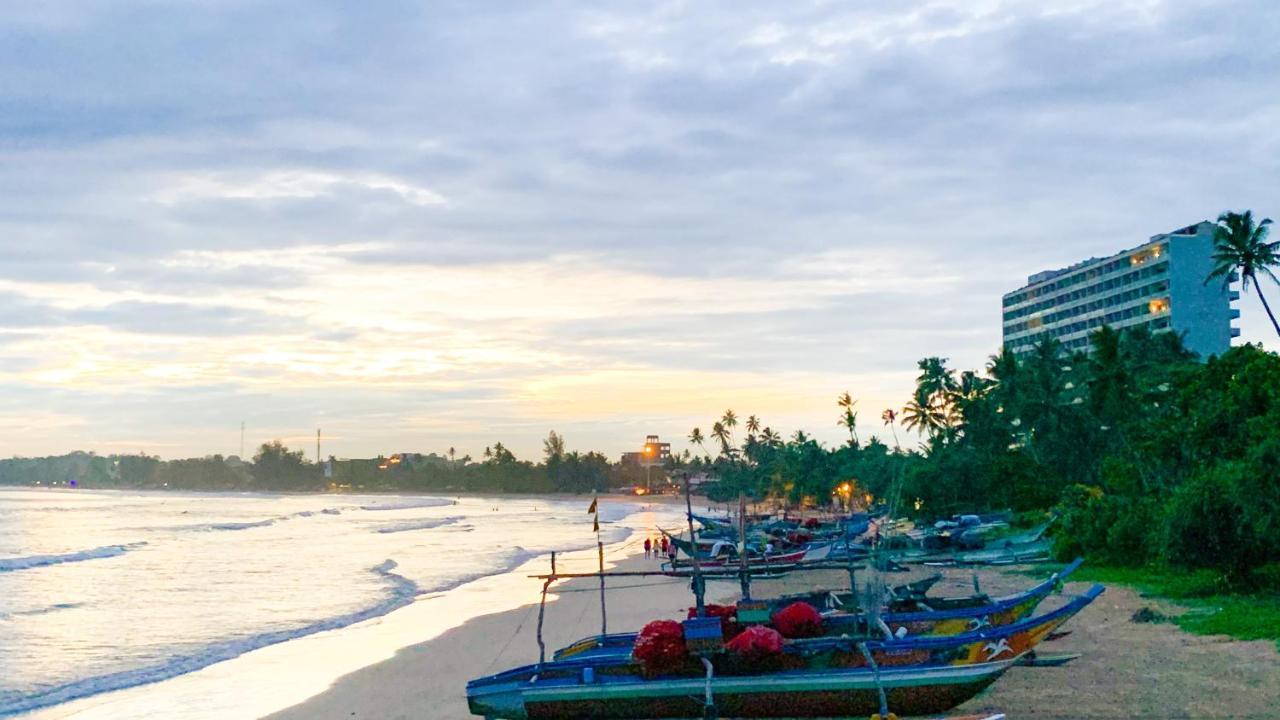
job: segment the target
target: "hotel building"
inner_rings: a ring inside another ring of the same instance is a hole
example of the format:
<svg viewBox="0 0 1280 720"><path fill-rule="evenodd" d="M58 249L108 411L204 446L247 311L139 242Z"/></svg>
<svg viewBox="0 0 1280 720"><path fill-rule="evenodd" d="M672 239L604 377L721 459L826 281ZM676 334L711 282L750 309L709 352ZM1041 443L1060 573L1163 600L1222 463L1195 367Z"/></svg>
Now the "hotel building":
<svg viewBox="0 0 1280 720"><path fill-rule="evenodd" d="M1230 324L1240 313L1231 306L1240 294L1223 288L1221 281L1204 282L1212 267L1214 225L1207 221L1151 237L1148 242L1105 258L1093 258L1063 269L1040 272L1028 278L1028 284L1003 296L1003 345L1019 354L1027 353L1044 338L1056 337L1068 352L1090 349L1089 335L1105 324L1119 330L1146 325L1153 332L1173 331L1182 335L1186 347L1203 358L1226 351L1240 331Z"/></svg>

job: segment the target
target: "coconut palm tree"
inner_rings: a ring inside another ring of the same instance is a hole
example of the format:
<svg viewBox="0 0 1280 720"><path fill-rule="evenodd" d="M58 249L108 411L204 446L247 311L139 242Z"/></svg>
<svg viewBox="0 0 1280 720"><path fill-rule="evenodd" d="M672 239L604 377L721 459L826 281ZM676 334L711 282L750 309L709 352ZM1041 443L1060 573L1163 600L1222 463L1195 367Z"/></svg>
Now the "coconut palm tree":
<svg viewBox="0 0 1280 720"><path fill-rule="evenodd" d="M733 444L732 431L738 424L738 420L736 415L732 409L725 410L725 412L721 420L721 422L728 433L730 443Z"/></svg>
<svg viewBox="0 0 1280 720"><path fill-rule="evenodd" d="M882 419L885 425L890 427L895 441L895 448L900 450L900 443L897 435L896 434L896 426L895 422L897 418L897 413L892 409L887 409L882 412Z"/></svg>
<svg viewBox="0 0 1280 720"><path fill-rule="evenodd" d="M848 431L850 435L850 446L855 448L858 444L856 429L857 414L853 409L858 402L852 398L849 392L846 391L838 397L837 402L838 406L843 409L843 413L838 421L838 425L845 427Z"/></svg>
<svg viewBox="0 0 1280 720"><path fill-rule="evenodd" d="M769 427L765 427L762 432L761 439L767 445L775 448L781 445L782 441L781 435Z"/></svg>
<svg viewBox="0 0 1280 720"><path fill-rule="evenodd" d="M918 369L922 372L917 378L917 387L926 391L931 398L937 395L955 389L954 371L946 367L947 358L937 357L927 357L918 361Z"/></svg>
<svg viewBox="0 0 1280 720"><path fill-rule="evenodd" d="M759 418L754 414L749 416L746 422L745 427L748 433L754 435L759 433L761 429L761 424Z"/></svg>
<svg viewBox="0 0 1280 720"><path fill-rule="evenodd" d="M448 450L448 455L450 459L450 463L451 467L456 467L456 452L455 448L451 446Z"/></svg>
<svg viewBox="0 0 1280 720"><path fill-rule="evenodd" d="M903 423L905 428L925 433L931 437L935 437L945 428L945 413L935 404L934 397L922 388L918 388L915 394L903 409Z"/></svg>
<svg viewBox="0 0 1280 720"><path fill-rule="evenodd" d="M709 457L705 449L704 443L705 439L699 427L693 428L688 437L689 441L699 447L705 456Z"/></svg>
<svg viewBox="0 0 1280 720"><path fill-rule="evenodd" d="M1255 288L1262 304L1278 335L1280 335L1280 325L1265 298L1258 282L1259 274L1278 280L1271 268L1280 264L1280 241L1267 242L1271 220L1267 218L1255 224L1251 211L1241 213L1225 212L1218 217L1213 237L1214 245L1214 266L1204 282L1221 278L1225 287L1229 286L1233 271L1239 271L1243 290L1248 291L1251 285Z"/></svg>
<svg viewBox="0 0 1280 720"><path fill-rule="evenodd" d="M731 458L733 454L734 450L730 440L730 433L723 422L718 421L713 424L712 429L711 436L720 442L722 455L727 458Z"/></svg>

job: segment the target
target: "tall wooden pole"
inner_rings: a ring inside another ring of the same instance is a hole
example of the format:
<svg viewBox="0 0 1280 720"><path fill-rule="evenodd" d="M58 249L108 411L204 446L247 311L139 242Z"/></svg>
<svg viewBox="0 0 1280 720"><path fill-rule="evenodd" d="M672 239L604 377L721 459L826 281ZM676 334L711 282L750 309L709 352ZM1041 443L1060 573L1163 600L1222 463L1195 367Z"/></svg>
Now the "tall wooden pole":
<svg viewBox="0 0 1280 720"><path fill-rule="evenodd" d="M740 572L740 585L743 600L750 600L750 578L746 544L746 523L745 519L746 503L745 491L740 488L739 499L739 550Z"/></svg>
<svg viewBox="0 0 1280 720"><path fill-rule="evenodd" d="M602 624L601 635L607 635L607 622L606 599L603 553L603 544L598 535L598 565L599 571L601 620Z"/></svg>
<svg viewBox="0 0 1280 720"><path fill-rule="evenodd" d="M704 581L701 572L700 561L697 555L697 545L696 536L694 531L691 504L691 495L689 479L686 474L684 485L684 491L686 502L686 515L690 538L691 553L690 553L693 572L692 586L695 597L696 616L705 617L705 603L704 599L705 591Z"/></svg>

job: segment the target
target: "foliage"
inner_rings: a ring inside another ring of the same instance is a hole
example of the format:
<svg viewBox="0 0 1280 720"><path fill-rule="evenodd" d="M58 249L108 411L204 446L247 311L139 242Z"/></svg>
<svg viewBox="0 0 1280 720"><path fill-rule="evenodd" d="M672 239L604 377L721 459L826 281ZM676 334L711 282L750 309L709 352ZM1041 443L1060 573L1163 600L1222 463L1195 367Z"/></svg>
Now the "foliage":
<svg viewBox="0 0 1280 720"><path fill-rule="evenodd" d="M1280 650L1280 565L1269 565L1255 571L1256 582L1248 592L1239 592L1239 588L1229 583L1223 574L1209 570L1182 571L1156 566L1132 567L1112 567L1090 563L1073 573L1072 581L1091 582L1133 586L1144 595L1171 599L1186 610L1170 619L1183 630L1202 635L1224 635L1243 640L1274 640ZM1043 577L1044 568L1026 570L1030 576Z"/></svg>

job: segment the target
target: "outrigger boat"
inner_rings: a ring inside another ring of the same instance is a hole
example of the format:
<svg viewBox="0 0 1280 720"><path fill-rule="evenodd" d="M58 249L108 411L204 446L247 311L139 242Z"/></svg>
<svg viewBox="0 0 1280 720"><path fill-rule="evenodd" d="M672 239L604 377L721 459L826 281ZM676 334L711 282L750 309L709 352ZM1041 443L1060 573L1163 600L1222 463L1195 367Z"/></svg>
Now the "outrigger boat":
<svg viewBox="0 0 1280 720"><path fill-rule="evenodd" d="M996 625L988 615L972 615L977 606L919 611L930 627L913 630L904 623L897 630L862 613L821 613L811 605L795 601L772 620L777 629L753 623L740 602L734 621L709 612L704 600L705 580L697 552L690 559L696 608L686 622L654 621L638 636L609 636L605 608L605 577L665 574L641 571L604 572L601 547L599 573L556 574L554 553L551 574L545 576L537 629L540 662L470 681L466 690L470 711L489 720L539 718L664 718L775 717L866 716L871 713L937 714L951 709L985 689L1012 666L1034 657L1034 647L1105 591L1100 584L1049 613ZM601 586L601 634L590 640L596 650L562 653L547 661L542 634L546 594L552 582L568 577L599 577ZM768 619L769 603L752 603L750 593L751 568L748 557L738 557L744 602ZM1037 588L1057 587L1060 575L1034 588L1005 610L1029 613L1049 590L1037 595ZM955 633L940 624L962 618L967 627ZM685 488L690 538L695 537L687 483ZM608 640L623 637L635 638L630 646ZM855 566L846 560L852 587ZM812 562L808 568L841 566Z"/></svg>
<svg viewBox="0 0 1280 720"><path fill-rule="evenodd" d="M805 602L818 608L827 607L823 617L823 628L826 635L876 638L886 631L896 638L950 636L985 627L999 627L1025 619L1081 565L1083 559L1078 559L1044 581L1021 592L1002 597L991 598L983 594L951 598L922 596L910 597L910 585L895 589L876 619L855 607L849 593L822 592L789 596L756 602L739 601L734 617L737 623L744 626L769 623L773 613L794 602ZM588 655L595 657L630 653L637 637L636 632L586 637L555 652L553 659L559 660Z"/></svg>
<svg viewBox="0 0 1280 720"><path fill-rule="evenodd" d="M781 654L757 670L714 643L668 671L655 674L629 654L554 660L518 668L467 683L467 698L472 713L488 718L658 718L779 717L865 716L888 707L907 715L944 712L975 696L1021 659L1042 640L1104 592L1102 585L1094 585L1089 591L1050 613L1000 627L989 627L953 636L871 640L829 637L785 641ZM718 618L696 618L685 622L685 635L698 634L721 626Z"/></svg>

